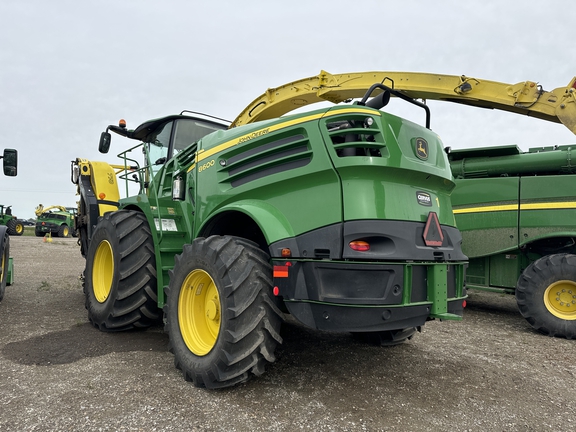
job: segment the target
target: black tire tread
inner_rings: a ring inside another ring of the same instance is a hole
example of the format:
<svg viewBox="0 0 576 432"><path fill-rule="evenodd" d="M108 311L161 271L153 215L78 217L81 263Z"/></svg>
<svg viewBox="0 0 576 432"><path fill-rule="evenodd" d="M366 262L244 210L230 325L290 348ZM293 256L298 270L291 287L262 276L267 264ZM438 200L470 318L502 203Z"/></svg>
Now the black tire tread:
<svg viewBox="0 0 576 432"><path fill-rule="evenodd" d="M275 361L274 351L277 345L282 343L280 329L284 316L271 299L272 271L268 255L254 243L241 238L213 236L208 238L198 238L189 245L185 245L181 255L176 256L174 269L170 273L170 286L167 291L168 302L165 307L166 329L170 337L170 351L175 354L175 366L182 371L185 379L194 383L196 387L219 388L232 386L264 373L267 364ZM172 313L171 307L176 308L177 300L171 298L178 295L180 286L173 286L175 271L185 262L195 256L205 256L217 270L218 275L210 275L223 281L223 287L219 287L223 307L222 316L221 333L214 349L206 357L211 359L199 370L195 370L189 365L186 356L196 356L186 349L179 332L176 311Z"/></svg>
<svg viewBox="0 0 576 432"><path fill-rule="evenodd" d="M58 231L56 234L57 237L65 238L70 236L71 229L65 224L63 224L58 227ZM68 228L68 235L66 235L64 234L65 228Z"/></svg>
<svg viewBox="0 0 576 432"><path fill-rule="evenodd" d="M23 234L23 229L21 229L19 233L17 227L20 223L21 226L21 222L20 222L15 219L11 219L6 222L7 231L9 235L15 236L19 236Z"/></svg>
<svg viewBox="0 0 576 432"><path fill-rule="evenodd" d="M517 305L520 313L534 329L541 333L549 336L570 339L576 339L576 321L563 320L551 314L546 308L543 301L543 296L546 289L551 283L561 279L576 280L576 255L568 254L555 254L545 256L533 262L523 271L518 280L515 293Z"/></svg>
<svg viewBox="0 0 576 432"><path fill-rule="evenodd" d="M113 306L105 316L96 312L92 305L94 301L91 284L91 268L88 273L88 267L91 263L87 260L86 280L84 286L86 301L90 322L96 327L103 331L121 331L135 329L145 329L157 323L161 317L161 313L157 306L156 277L154 247L150 229L144 215L134 211L120 210L115 212L107 213L103 218L110 222L116 231L107 235L118 237L119 250L112 251L119 256L119 265L115 267L115 274L114 279L117 287L110 292L114 297L107 300L113 302Z"/></svg>

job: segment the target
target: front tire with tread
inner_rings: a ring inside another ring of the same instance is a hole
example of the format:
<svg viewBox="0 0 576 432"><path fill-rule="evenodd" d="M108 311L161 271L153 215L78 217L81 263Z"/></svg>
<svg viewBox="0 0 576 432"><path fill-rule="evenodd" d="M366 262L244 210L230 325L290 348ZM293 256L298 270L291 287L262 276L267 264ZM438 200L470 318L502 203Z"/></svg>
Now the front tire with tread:
<svg viewBox="0 0 576 432"><path fill-rule="evenodd" d="M159 322L161 315L157 305L157 286L154 245L150 229L144 215L138 212L125 210L106 213L99 221L95 230L87 253L86 260L84 291L89 320L96 327L103 331L117 331L147 328Z"/></svg>
<svg viewBox="0 0 576 432"><path fill-rule="evenodd" d="M254 243L240 238L227 236L212 236L208 238L198 238L183 248L182 254L175 257L175 264L170 273L170 284L167 290L167 301L165 306L166 328L170 342L170 350L175 356L175 366L182 371L184 378L198 387L215 388L231 387L263 373L267 364L275 361L274 351L277 345L282 343L280 331L284 316L274 303L272 296L272 270L268 255Z"/></svg>

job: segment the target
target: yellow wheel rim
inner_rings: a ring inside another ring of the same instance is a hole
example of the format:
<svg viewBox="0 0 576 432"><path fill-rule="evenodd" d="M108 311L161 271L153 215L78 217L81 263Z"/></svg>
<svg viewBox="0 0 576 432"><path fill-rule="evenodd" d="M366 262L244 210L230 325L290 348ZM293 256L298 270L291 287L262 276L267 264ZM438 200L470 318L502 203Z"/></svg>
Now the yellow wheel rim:
<svg viewBox="0 0 576 432"><path fill-rule="evenodd" d="M178 318L180 330L184 341L189 350L199 356L207 355L214 346L218 338L221 320L221 308L218 290L211 276L203 270L198 269L189 273L182 285L180 292L178 304Z"/></svg>
<svg viewBox="0 0 576 432"><path fill-rule="evenodd" d="M64 227L63 232L64 237L68 237L69 233L69 229L68 227Z"/></svg>
<svg viewBox="0 0 576 432"><path fill-rule="evenodd" d="M104 240L99 244L94 257L93 264L93 269L92 280L93 290L96 300L101 303L105 302L109 295L111 290L112 283L114 272L114 265L112 247L108 241Z"/></svg>
<svg viewBox="0 0 576 432"><path fill-rule="evenodd" d="M17 234L21 234L23 232L24 228L22 224L17 224L15 228L15 230Z"/></svg>
<svg viewBox="0 0 576 432"><path fill-rule="evenodd" d="M576 282L568 280L560 280L550 285L546 290L544 294L544 302L547 309L552 315L564 320L576 320Z"/></svg>

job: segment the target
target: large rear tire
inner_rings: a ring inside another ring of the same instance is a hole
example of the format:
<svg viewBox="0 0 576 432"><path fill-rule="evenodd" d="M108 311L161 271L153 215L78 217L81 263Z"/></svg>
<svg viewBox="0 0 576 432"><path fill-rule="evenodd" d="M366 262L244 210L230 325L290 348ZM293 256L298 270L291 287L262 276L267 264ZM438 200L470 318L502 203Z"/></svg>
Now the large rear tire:
<svg viewBox="0 0 576 432"><path fill-rule="evenodd" d="M519 278L516 289L516 296L517 304L521 314L531 325L535 329L543 334L570 339L576 338L576 255L568 254L555 254L543 257L535 261L527 267Z"/></svg>
<svg viewBox="0 0 576 432"><path fill-rule="evenodd" d="M170 283L167 293L167 302L165 307L166 327L170 340L170 350L175 356L175 366L183 372L184 378L198 387L215 388L229 387L248 380L254 375L259 376L264 372L267 364L275 361L274 351L277 345L282 343L280 328L283 321L282 312L276 307L272 298L272 271L268 255L254 243L239 238L226 236L213 236L208 238L196 238L191 245L184 245L182 254L175 257L175 265L170 274Z"/></svg>
<svg viewBox="0 0 576 432"><path fill-rule="evenodd" d="M146 328L158 322L161 316L157 303L157 282L153 239L145 216L137 212L125 210L120 210L107 214L99 220L87 253L86 260L84 291L89 320L96 327L103 331L117 331Z"/></svg>
<svg viewBox="0 0 576 432"><path fill-rule="evenodd" d="M68 238L70 235L70 229L67 224L62 224L58 229L58 231L57 236L63 238Z"/></svg>
<svg viewBox="0 0 576 432"><path fill-rule="evenodd" d="M9 266L9 259L10 239L6 227L0 226L0 302L4 296L8 278Z"/></svg>

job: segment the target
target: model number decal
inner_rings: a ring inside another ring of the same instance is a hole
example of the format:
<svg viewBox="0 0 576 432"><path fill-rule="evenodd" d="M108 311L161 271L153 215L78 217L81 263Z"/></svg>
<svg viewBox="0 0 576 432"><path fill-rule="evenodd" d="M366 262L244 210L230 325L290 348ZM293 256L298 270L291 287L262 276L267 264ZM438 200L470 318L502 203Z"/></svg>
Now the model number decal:
<svg viewBox="0 0 576 432"><path fill-rule="evenodd" d="M419 191L417 193L416 191L417 200L418 204L425 206L432 206L432 200L430 194L425 192Z"/></svg>
<svg viewBox="0 0 576 432"><path fill-rule="evenodd" d="M199 167L198 171L199 173L206 169L210 168L210 167L214 166L215 162L215 160L213 159L208 162L207 162L200 166Z"/></svg>

